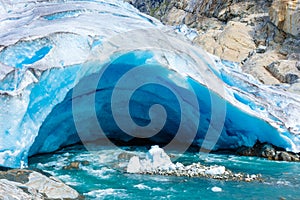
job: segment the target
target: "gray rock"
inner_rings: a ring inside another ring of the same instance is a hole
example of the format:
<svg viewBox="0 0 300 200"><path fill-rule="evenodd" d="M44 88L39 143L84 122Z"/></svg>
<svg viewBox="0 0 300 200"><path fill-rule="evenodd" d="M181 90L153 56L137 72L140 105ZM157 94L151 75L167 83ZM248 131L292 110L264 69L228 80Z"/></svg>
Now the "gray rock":
<svg viewBox="0 0 300 200"><path fill-rule="evenodd" d="M276 152L273 146L269 144L264 144L261 150L261 156L267 158L271 160L275 156Z"/></svg>
<svg viewBox="0 0 300 200"><path fill-rule="evenodd" d="M21 189L20 185L15 182L9 181L5 179L0 179L0 199L5 200L31 200L33 199L33 195L25 192ZM34 200L35 199L42 199L35 196Z"/></svg>
<svg viewBox="0 0 300 200"><path fill-rule="evenodd" d="M295 31L299 25L297 22L299 14L299 1L269 0L265 1L215 0L196 0L192 1L184 0L124 0L129 2L142 11L159 19L164 23L170 25L178 25L185 24L190 28L196 28L200 36L193 41L208 52L230 61L239 62L243 71L250 74L265 84L279 84L286 83L293 84L297 82L299 75L293 71L293 63L282 73L270 70L268 66L274 62L286 60L293 61L299 61L300 45L300 38L298 38L286 33L300 33ZM283 5L284 10L280 10L280 5ZM238 26L229 26L233 24ZM270 22L270 14L272 20ZM297 88L291 91L298 90Z"/></svg>
<svg viewBox="0 0 300 200"><path fill-rule="evenodd" d="M276 78L282 83L286 83L291 84L296 83L300 76L300 73L296 66L297 65L297 61L287 60L279 60L273 62L267 66L266 67L267 70Z"/></svg>
<svg viewBox="0 0 300 200"><path fill-rule="evenodd" d="M131 160L129 159L133 157L137 155L131 153L125 152L123 152L119 154L118 157L119 160Z"/></svg>
<svg viewBox="0 0 300 200"><path fill-rule="evenodd" d="M75 162L72 162L68 165L63 167L63 169L67 170L78 169L79 169L79 167L81 163L77 161L73 161Z"/></svg>
<svg viewBox="0 0 300 200"><path fill-rule="evenodd" d="M0 199L8 200L12 199L16 200L39 199L82 199L83 197L79 195L79 193L56 178L52 176L45 176L47 175L34 171L30 170L14 169L16 170L0 171Z"/></svg>
<svg viewBox="0 0 300 200"><path fill-rule="evenodd" d="M292 159L289 153L285 152L280 152L278 155L279 160L286 161L292 161Z"/></svg>
<svg viewBox="0 0 300 200"><path fill-rule="evenodd" d="M300 16L300 1L296 0L274 0L271 7L269 12L271 21L279 28L288 33L294 36L299 37L300 37L300 22L299 24Z"/></svg>

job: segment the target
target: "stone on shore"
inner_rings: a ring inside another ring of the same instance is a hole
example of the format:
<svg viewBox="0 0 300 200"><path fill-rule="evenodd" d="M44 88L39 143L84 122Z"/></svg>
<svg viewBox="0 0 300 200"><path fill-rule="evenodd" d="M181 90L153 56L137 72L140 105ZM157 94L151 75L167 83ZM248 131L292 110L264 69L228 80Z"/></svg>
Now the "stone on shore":
<svg viewBox="0 0 300 200"><path fill-rule="evenodd" d="M33 199L37 200L42 199L83 199L83 197L79 195L79 193L56 178L48 174L43 174L35 171L22 169L15 169L11 170L5 171L0 171L0 199L4 199L29 200Z"/></svg>

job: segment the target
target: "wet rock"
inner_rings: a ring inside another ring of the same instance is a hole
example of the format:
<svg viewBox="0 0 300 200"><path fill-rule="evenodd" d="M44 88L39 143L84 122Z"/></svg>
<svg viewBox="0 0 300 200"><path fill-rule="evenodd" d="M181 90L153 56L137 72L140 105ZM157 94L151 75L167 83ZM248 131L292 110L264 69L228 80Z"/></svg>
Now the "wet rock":
<svg viewBox="0 0 300 200"><path fill-rule="evenodd" d="M256 154L254 150L255 149L251 147L247 147L243 146L241 147L239 147L236 151L237 154L241 156L256 156Z"/></svg>
<svg viewBox="0 0 300 200"><path fill-rule="evenodd" d="M74 162L72 162L68 165L63 167L63 169L67 170L78 169L79 169L80 162L76 161Z"/></svg>
<svg viewBox="0 0 300 200"><path fill-rule="evenodd" d="M247 156L254 156L266 158L270 160L283 161L292 161L299 162L300 160L300 156L297 154L291 152L283 151L283 149L278 148L270 144L261 143L257 142L253 147L242 147L238 148L236 152L238 155Z"/></svg>
<svg viewBox="0 0 300 200"><path fill-rule="evenodd" d="M279 152L276 152L276 156L275 156L274 160L285 161L291 162L292 161L299 162L299 155L293 153L281 151L277 151Z"/></svg>
<svg viewBox="0 0 300 200"><path fill-rule="evenodd" d="M84 166L86 166L90 164L90 162L88 161L81 161L81 164Z"/></svg>
<svg viewBox="0 0 300 200"><path fill-rule="evenodd" d="M284 161L292 161L292 159L290 155L286 152L282 152L278 153L278 159Z"/></svg>
<svg viewBox="0 0 300 200"><path fill-rule="evenodd" d="M81 164L82 165L85 166L89 165L89 161L74 161L72 162L68 165L63 167L64 170L76 170L80 169Z"/></svg>
<svg viewBox="0 0 300 200"><path fill-rule="evenodd" d="M24 184L29 181L29 175L33 172L29 170L11 169L13 170L4 171L0 171L0 179L6 179L14 182L18 182Z"/></svg>
<svg viewBox="0 0 300 200"><path fill-rule="evenodd" d="M44 174L32 170L14 169L16 170L0 171L0 199L18 199L22 200L33 199L83 199L83 197L79 195L79 193L56 178L52 176L47 176Z"/></svg>
<svg viewBox="0 0 300 200"><path fill-rule="evenodd" d="M272 160L276 153L276 151L274 147L272 145L268 144L264 144L259 153L259 155L260 155L265 158L269 158L267 159Z"/></svg>
<svg viewBox="0 0 300 200"><path fill-rule="evenodd" d="M130 160L131 157L132 159L132 157L137 155L130 153L127 152L123 152L119 154L118 157L119 160Z"/></svg>

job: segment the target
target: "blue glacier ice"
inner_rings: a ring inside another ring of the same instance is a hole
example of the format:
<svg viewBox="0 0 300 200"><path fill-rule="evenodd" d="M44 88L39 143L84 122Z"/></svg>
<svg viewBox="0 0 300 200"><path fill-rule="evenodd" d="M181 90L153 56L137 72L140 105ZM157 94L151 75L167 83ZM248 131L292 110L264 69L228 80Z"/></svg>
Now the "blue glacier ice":
<svg viewBox="0 0 300 200"><path fill-rule="evenodd" d="M120 0L101 0L87 1L83 0L53 1L18 1L14 3L3 0L0 7L0 156L0 165L10 167L26 167L28 156L40 153L52 152L62 147L82 141L89 142L109 137L117 140L128 141L135 137L146 138L158 143L168 143L166 147L173 147L178 143L198 145L206 149L222 149L235 148L242 145L251 146L257 141L270 143L294 152L300 152L300 97L273 86L263 85L250 76L241 72L237 65L223 61L205 52L200 48L191 44L189 40L195 33L191 31L176 32L172 27L166 27L153 18L141 13L130 5Z"/></svg>

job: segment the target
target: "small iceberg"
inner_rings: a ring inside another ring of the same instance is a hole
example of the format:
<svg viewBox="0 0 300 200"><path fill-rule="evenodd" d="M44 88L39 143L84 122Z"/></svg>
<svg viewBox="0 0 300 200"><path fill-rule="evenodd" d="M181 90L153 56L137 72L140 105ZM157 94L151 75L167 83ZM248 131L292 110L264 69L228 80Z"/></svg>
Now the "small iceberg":
<svg viewBox="0 0 300 200"><path fill-rule="evenodd" d="M147 153L145 159L141 159L137 156L131 157L127 166L127 173L147 174L152 175L176 176L197 177L203 177L222 180L229 180L242 181L249 182L257 180L262 180L260 175L252 175L240 173L234 173L223 166L205 166L199 163L193 163L190 165L186 165L186 166L179 162L174 164L164 150L157 145L154 145ZM214 188L215 192L219 192L220 189Z"/></svg>
<svg viewBox="0 0 300 200"><path fill-rule="evenodd" d="M222 188L214 186L215 187L213 187L210 189L214 192L222 192Z"/></svg>

